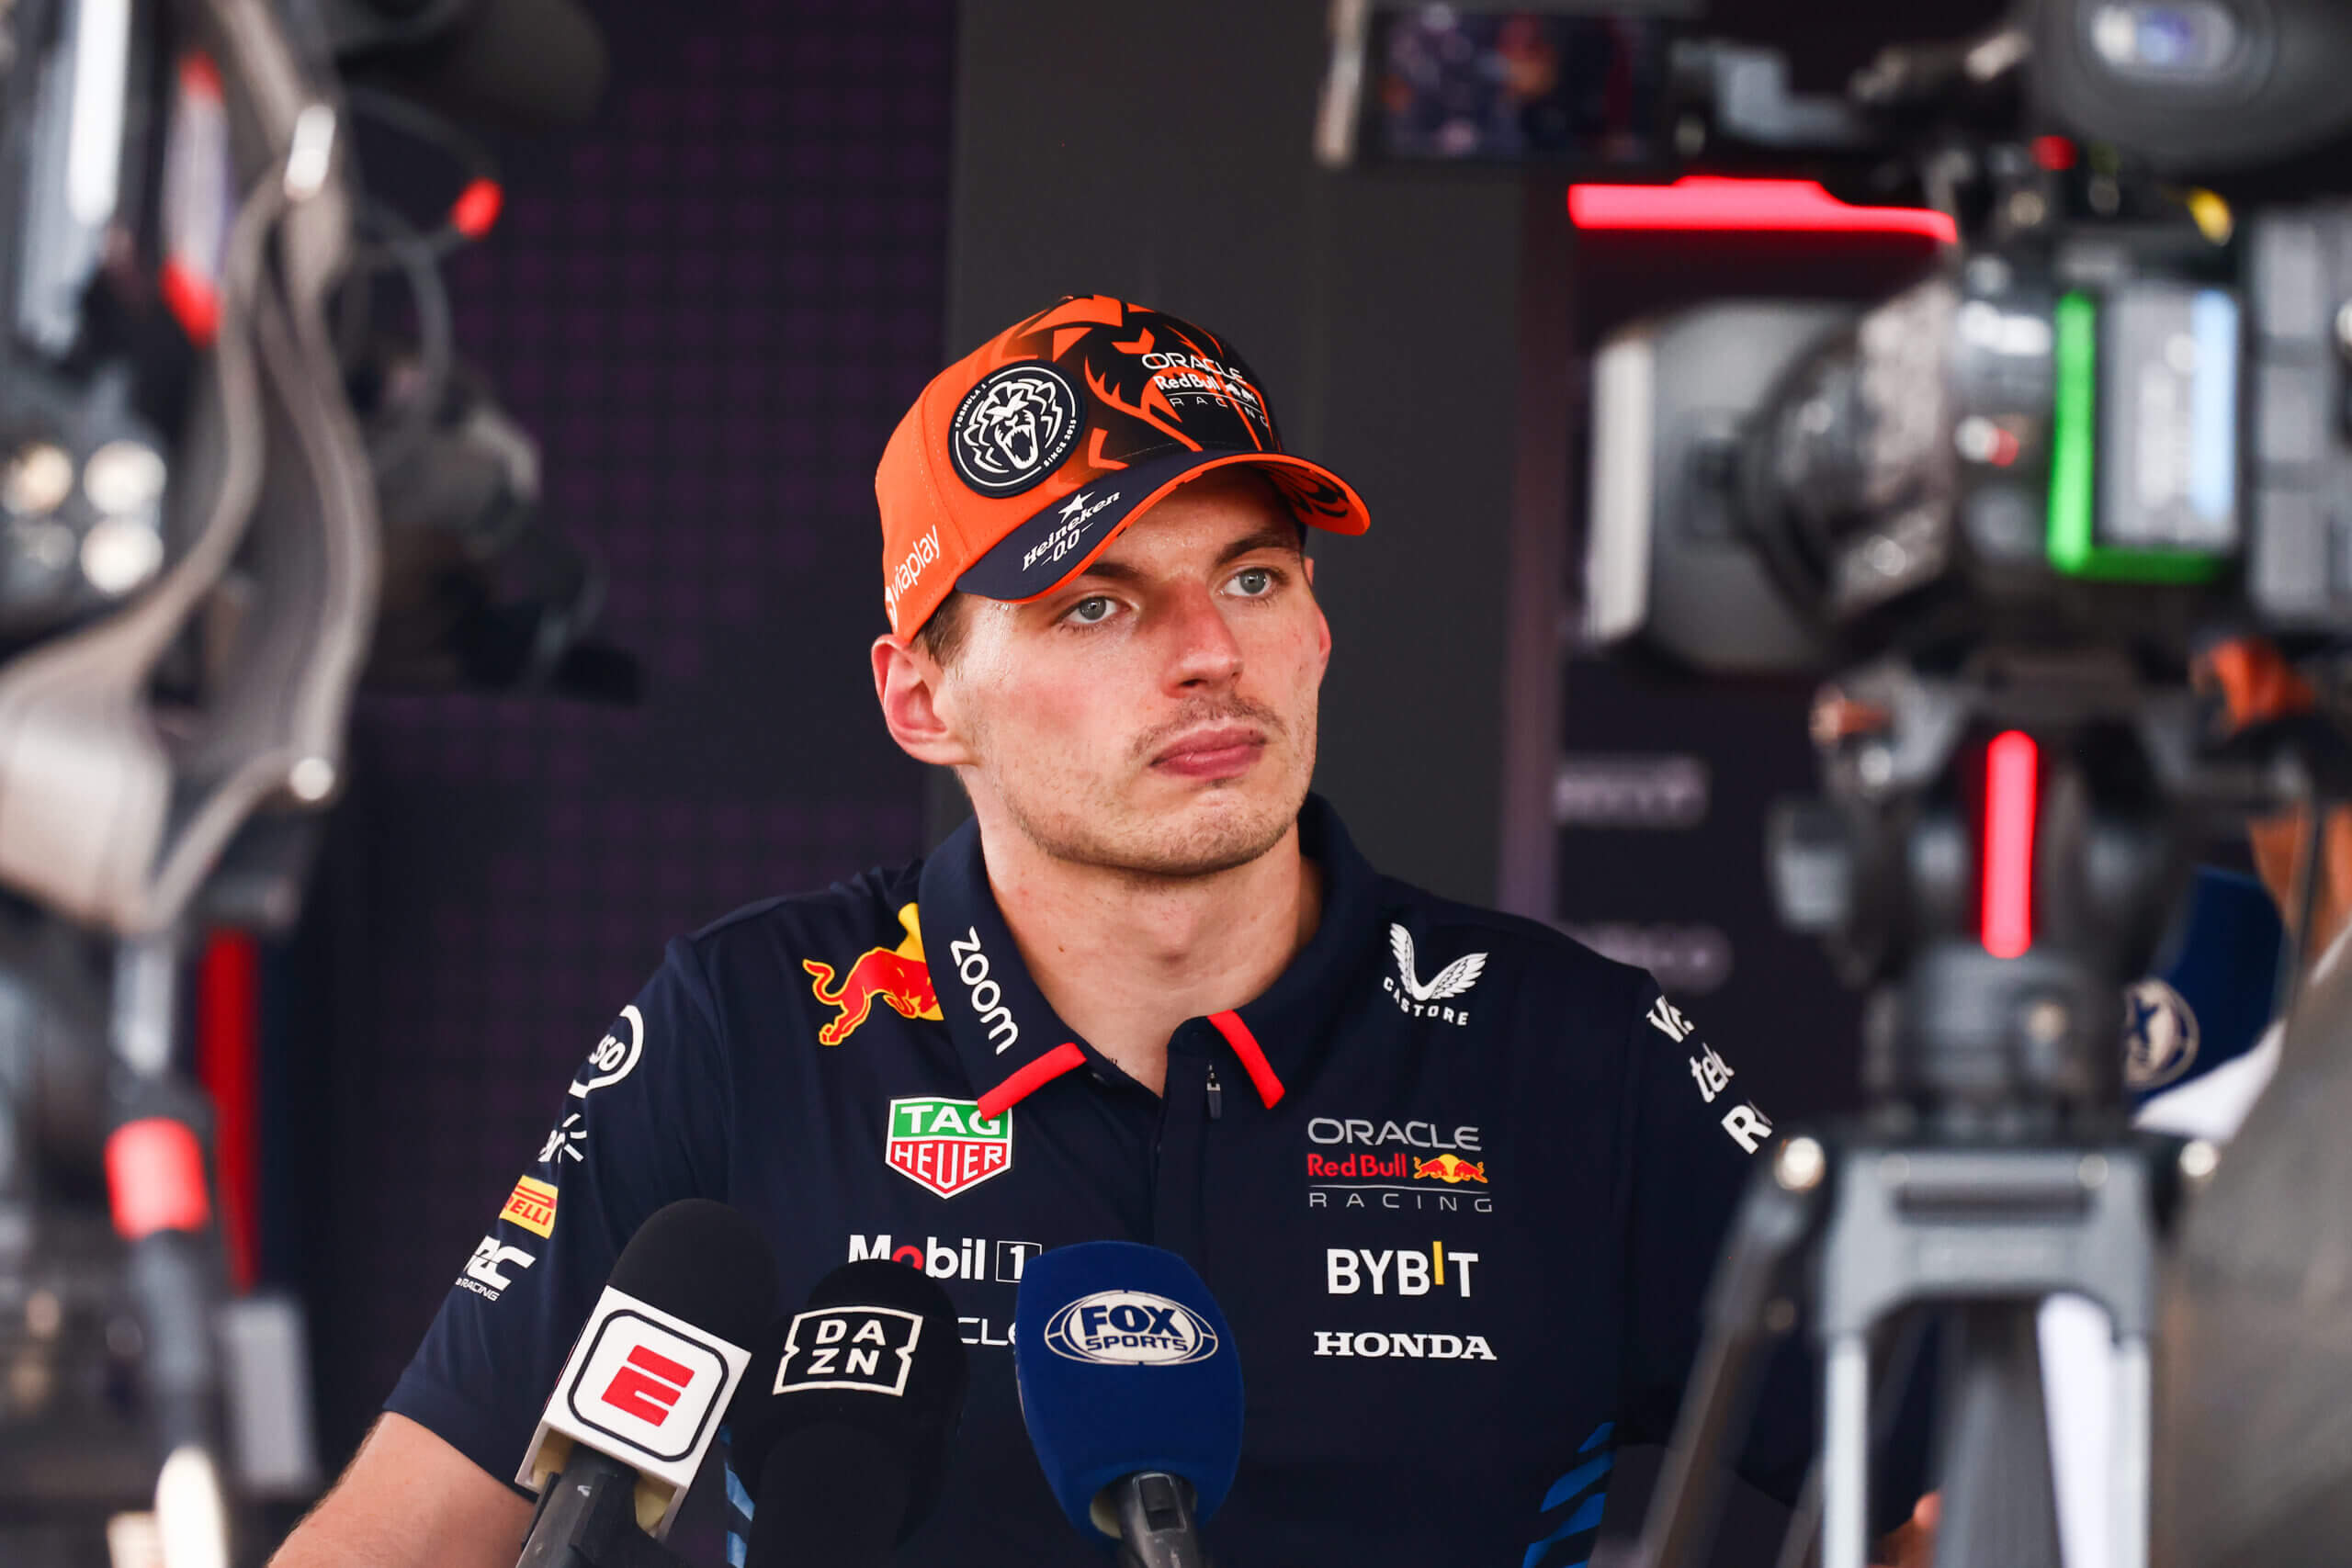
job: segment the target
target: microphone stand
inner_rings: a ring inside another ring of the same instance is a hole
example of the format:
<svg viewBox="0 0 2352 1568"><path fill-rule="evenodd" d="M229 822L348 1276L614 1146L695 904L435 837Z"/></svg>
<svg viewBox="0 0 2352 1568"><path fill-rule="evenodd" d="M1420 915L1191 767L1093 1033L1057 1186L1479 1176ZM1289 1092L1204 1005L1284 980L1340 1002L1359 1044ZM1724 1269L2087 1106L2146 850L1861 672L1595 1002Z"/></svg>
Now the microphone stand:
<svg viewBox="0 0 2352 1568"><path fill-rule="evenodd" d="M638 1472L616 1460L580 1445L559 1476L548 1481L542 1492L516 1568L687 1568L685 1560L646 1534L637 1521L635 1502Z"/></svg>
<svg viewBox="0 0 2352 1568"><path fill-rule="evenodd" d="M1117 1568L1209 1568L1194 1517L1194 1491L1189 1480L1158 1472L1146 1472L1125 1477L1104 1489L1093 1505L1098 1517L1106 1510L1115 1517L1118 1540Z"/></svg>

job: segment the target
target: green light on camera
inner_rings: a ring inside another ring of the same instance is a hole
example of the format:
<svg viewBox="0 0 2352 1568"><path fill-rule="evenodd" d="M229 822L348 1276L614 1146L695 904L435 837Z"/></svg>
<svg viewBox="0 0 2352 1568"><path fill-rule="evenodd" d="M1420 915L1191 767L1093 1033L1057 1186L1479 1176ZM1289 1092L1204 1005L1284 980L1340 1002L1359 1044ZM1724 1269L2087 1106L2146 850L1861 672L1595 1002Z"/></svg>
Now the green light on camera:
<svg viewBox="0 0 2352 1568"><path fill-rule="evenodd" d="M2151 582L2206 581L2221 574L2225 562L2207 552L2103 546L2096 537L2098 305L2090 295L2072 291L2055 303L2054 385L2046 555L2054 570L2083 579Z"/></svg>

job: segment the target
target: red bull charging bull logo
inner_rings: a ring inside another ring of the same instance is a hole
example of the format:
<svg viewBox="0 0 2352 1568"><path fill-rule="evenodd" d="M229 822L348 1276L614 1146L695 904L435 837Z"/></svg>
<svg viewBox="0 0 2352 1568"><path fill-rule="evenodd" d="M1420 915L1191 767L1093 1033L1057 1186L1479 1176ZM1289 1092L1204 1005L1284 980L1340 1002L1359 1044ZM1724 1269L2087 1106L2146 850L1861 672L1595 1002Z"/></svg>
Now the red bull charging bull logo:
<svg viewBox="0 0 2352 1568"><path fill-rule="evenodd" d="M820 1003L838 1010L838 1015L820 1029L818 1039L826 1047L840 1044L866 1021L876 1000L907 1020L943 1020L920 937L918 906L910 903L899 911L899 919L908 934L895 949L870 948L858 956L836 985L834 968L817 960L804 960L803 966L813 978L813 994Z"/></svg>
<svg viewBox="0 0 2352 1568"><path fill-rule="evenodd" d="M1484 1162L1475 1164L1464 1160L1454 1154L1447 1153L1427 1160L1414 1157L1414 1179L1431 1178L1451 1185L1471 1180L1483 1185L1487 1181Z"/></svg>

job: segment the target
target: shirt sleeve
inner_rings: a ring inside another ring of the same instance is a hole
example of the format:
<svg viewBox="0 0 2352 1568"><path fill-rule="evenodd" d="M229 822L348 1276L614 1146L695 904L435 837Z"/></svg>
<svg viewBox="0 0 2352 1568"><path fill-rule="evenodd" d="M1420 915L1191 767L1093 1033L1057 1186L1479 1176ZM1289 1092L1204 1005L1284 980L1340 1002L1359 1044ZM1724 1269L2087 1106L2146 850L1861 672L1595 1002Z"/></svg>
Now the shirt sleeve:
<svg viewBox="0 0 2352 1568"><path fill-rule="evenodd" d="M1622 1437L1626 1442L1668 1441L1702 1337L1702 1312L1716 1260L1758 1158L1768 1157L1774 1129L1742 1071L1707 1042L1691 1019L1645 979L1630 1025L1626 1114L1627 1207L1625 1274L1628 1311L1621 1384ZM1737 1468L1747 1479L1783 1503L1793 1503L1801 1489L1813 1450L1812 1393L1806 1356L1792 1338L1770 1358Z"/></svg>
<svg viewBox="0 0 2352 1568"><path fill-rule="evenodd" d="M623 1247L652 1212L682 1197L727 1199L725 1140L730 1087L715 1013L693 948L682 941L671 942L662 966L611 1026L562 1091L543 1145L523 1153L526 1168L469 1258L385 1407L424 1425L500 1481L512 1483L552 1384Z"/></svg>

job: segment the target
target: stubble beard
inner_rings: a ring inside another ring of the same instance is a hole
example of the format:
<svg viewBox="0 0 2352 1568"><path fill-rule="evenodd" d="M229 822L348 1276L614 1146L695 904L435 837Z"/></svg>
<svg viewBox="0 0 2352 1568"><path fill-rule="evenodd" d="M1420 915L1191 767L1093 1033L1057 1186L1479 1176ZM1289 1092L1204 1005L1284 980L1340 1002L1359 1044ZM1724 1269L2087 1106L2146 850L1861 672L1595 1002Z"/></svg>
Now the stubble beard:
<svg viewBox="0 0 2352 1568"><path fill-rule="evenodd" d="M1017 830L1043 853L1057 862L1116 874L1144 886L1209 878L1251 863L1273 850L1292 829L1306 795L1317 736L1317 710L1311 701L1304 713L1284 721L1259 705L1221 705L1214 714L1189 716L1144 738L1134 750L1146 768L1160 739L1208 718L1254 721L1268 733L1268 744L1258 768L1243 778L1212 784L1177 812L1139 810L1114 787L1091 786L1085 795L1052 811L1035 810L1032 805L1054 796L998 786L995 792ZM1270 764L1286 774L1277 783L1262 773Z"/></svg>

